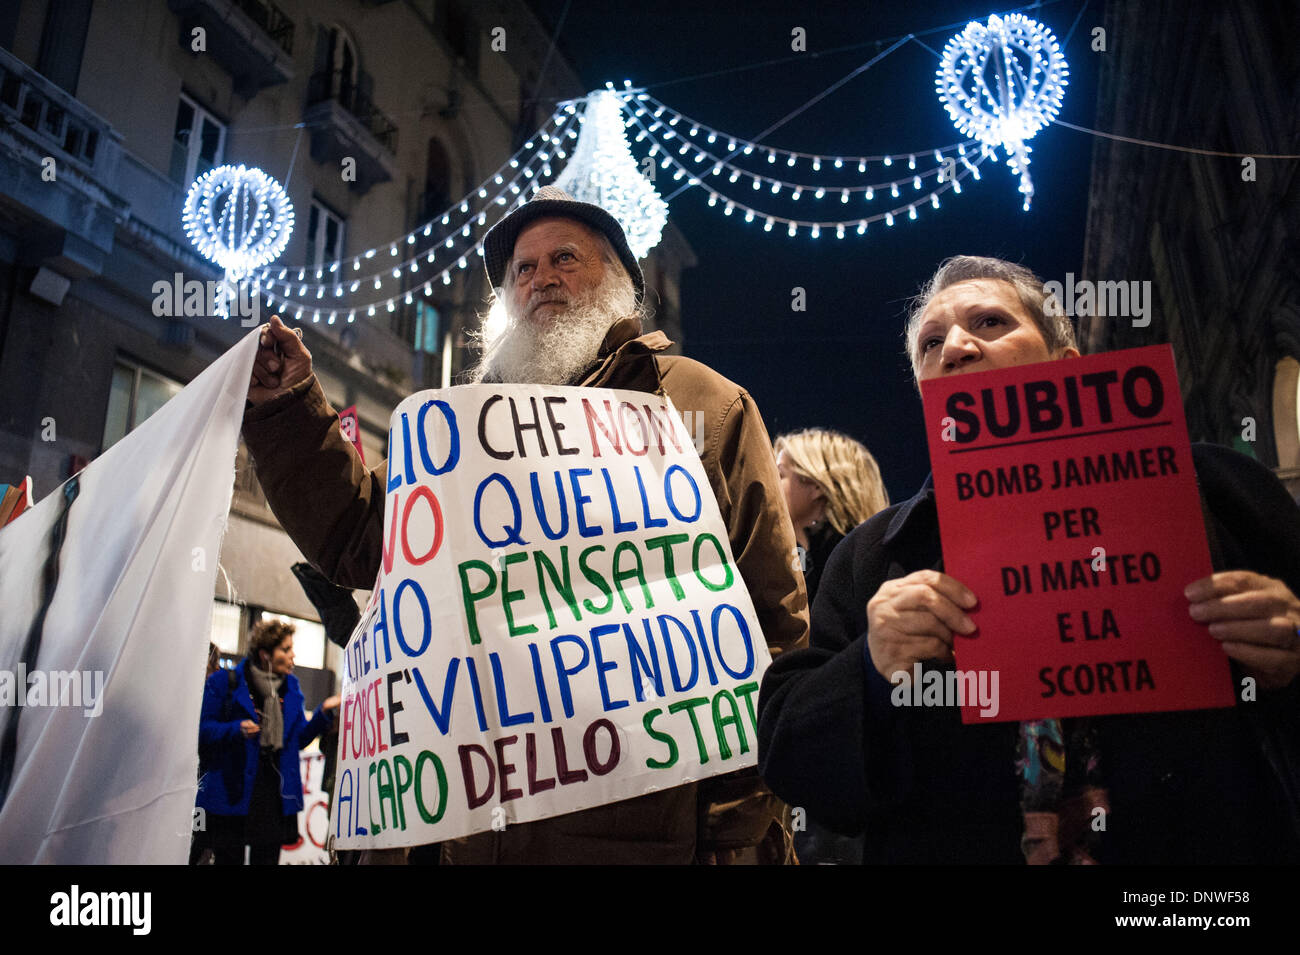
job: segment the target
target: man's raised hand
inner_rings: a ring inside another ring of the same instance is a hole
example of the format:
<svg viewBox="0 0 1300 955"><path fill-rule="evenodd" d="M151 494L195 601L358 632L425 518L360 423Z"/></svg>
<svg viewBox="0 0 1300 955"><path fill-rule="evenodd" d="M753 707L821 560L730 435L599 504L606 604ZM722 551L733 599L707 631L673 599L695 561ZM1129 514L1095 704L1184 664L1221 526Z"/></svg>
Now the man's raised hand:
<svg viewBox="0 0 1300 955"><path fill-rule="evenodd" d="M259 345L255 359L247 399L257 405L289 391L293 386L312 375L312 360L298 333L284 325L278 315L273 315L269 324L259 330Z"/></svg>

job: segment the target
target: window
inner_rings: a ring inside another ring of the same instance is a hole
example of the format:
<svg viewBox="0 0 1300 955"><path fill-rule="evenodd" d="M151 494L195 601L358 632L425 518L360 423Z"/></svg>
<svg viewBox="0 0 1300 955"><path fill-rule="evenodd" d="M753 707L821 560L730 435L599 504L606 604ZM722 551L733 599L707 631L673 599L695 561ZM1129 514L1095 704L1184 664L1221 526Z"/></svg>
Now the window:
<svg viewBox="0 0 1300 955"><path fill-rule="evenodd" d="M424 301L417 301L415 331L413 345L415 351L430 354L435 354L440 350L439 339L440 312L437 306Z"/></svg>
<svg viewBox="0 0 1300 955"><path fill-rule="evenodd" d="M186 189L195 179L221 163L224 151L225 126L188 96L181 94L177 113L169 174L171 180Z"/></svg>
<svg viewBox="0 0 1300 955"><path fill-rule="evenodd" d="M242 612L240 606L220 600L214 600L212 621L211 640L222 654L240 655L240 644Z"/></svg>
<svg viewBox="0 0 1300 955"><path fill-rule="evenodd" d="M359 76L359 59L355 43L341 26L332 25L326 36L326 43L324 57L327 81L325 98L335 98L346 108L354 112Z"/></svg>
<svg viewBox="0 0 1300 955"><path fill-rule="evenodd" d="M319 268L342 258L343 254L344 224L342 218L335 214L317 200L313 199L310 207L307 230L307 262L312 267Z"/></svg>
<svg viewBox="0 0 1300 955"><path fill-rule="evenodd" d="M114 367L103 439L102 450L106 450L142 423L184 388L181 383L153 372L133 363L119 359Z"/></svg>
<svg viewBox="0 0 1300 955"><path fill-rule="evenodd" d="M63 0L48 6L37 62L37 71L70 94L76 94L91 14L93 0ZM11 2L6 6L20 6Z"/></svg>
<svg viewBox="0 0 1300 955"><path fill-rule="evenodd" d="M463 62L467 72L471 75L477 75L479 60L479 34L463 3L458 0L448 0L437 5L435 9L435 30L441 33L455 58Z"/></svg>
<svg viewBox="0 0 1300 955"><path fill-rule="evenodd" d="M452 176L451 163L447 151L437 137L428 140L425 183L420 213L422 219L429 219L440 216L452 205L451 185Z"/></svg>

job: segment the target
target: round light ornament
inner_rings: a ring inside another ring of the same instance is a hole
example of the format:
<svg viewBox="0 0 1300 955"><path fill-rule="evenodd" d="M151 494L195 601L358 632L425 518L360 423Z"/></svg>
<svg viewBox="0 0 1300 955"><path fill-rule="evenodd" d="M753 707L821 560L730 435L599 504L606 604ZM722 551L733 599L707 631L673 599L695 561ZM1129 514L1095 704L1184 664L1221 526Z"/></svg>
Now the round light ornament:
<svg viewBox="0 0 1300 955"><path fill-rule="evenodd" d="M188 235L201 254L224 269L227 282L240 282L254 270L275 260L284 250L293 231L294 215L291 201L279 182L259 169L242 166L223 165L208 171L191 185L184 205L183 222Z"/></svg>
<svg viewBox="0 0 1300 955"><path fill-rule="evenodd" d="M1035 190L1028 170L1030 148L1026 142L1057 116L1068 79L1068 65L1052 32L1043 24L1018 13L1003 17L992 15L986 24L972 21L945 45L936 79L937 94L960 133L978 140L990 155L999 145L1005 151L1008 166L1019 175L1025 210L1029 208Z"/></svg>

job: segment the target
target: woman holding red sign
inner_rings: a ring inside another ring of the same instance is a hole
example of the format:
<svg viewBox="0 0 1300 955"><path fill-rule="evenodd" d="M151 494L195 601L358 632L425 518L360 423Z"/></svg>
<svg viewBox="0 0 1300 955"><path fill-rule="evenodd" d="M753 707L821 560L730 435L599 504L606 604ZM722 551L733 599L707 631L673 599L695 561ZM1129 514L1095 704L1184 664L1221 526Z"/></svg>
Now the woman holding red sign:
<svg viewBox="0 0 1300 955"><path fill-rule="evenodd" d="M840 832L865 834L865 863L1255 863L1300 861L1300 519L1300 510L1271 472L1251 459L1215 445L1192 446L1215 574L1186 584L1187 613L1221 643L1241 697L1233 708L964 725L954 707L898 707L891 699L890 675L918 666L953 669L953 648L979 636L970 615L979 596L944 571L932 481L909 500L886 509L848 535L829 560L813 613L811 647L778 657L764 679L759 704L760 770L775 793ZM1043 283L1026 268L1000 260L963 256L945 261L921 293L906 325L908 349L917 381L1079 356L1068 319L1050 306Z"/></svg>

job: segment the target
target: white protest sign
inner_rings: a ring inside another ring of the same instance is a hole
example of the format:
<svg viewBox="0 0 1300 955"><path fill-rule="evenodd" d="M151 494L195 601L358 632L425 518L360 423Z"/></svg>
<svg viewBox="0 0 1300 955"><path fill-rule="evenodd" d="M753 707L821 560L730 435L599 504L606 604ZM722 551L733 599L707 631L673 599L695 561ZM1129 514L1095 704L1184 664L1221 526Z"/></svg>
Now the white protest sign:
<svg viewBox="0 0 1300 955"><path fill-rule="evenodd" d="M303 751L299 756L304 808L298 815L298 838L295 843L282 846L279 861L280 865L311 864L329 865L327 842L329 831L329 795L322 790L325 755L319 752Z"/></svg>
<svg viewBox="0 0 1300 955"><path fill-rule="evenodd" d="M475 385L418 393L397 406L391 424L382 567L369 605L347 648L333 830L339 848L379 848L429 843L606 804L756 764L756 692L770 658L703 467L682 420L666 397L639 392L585 388Z"/></svg>

